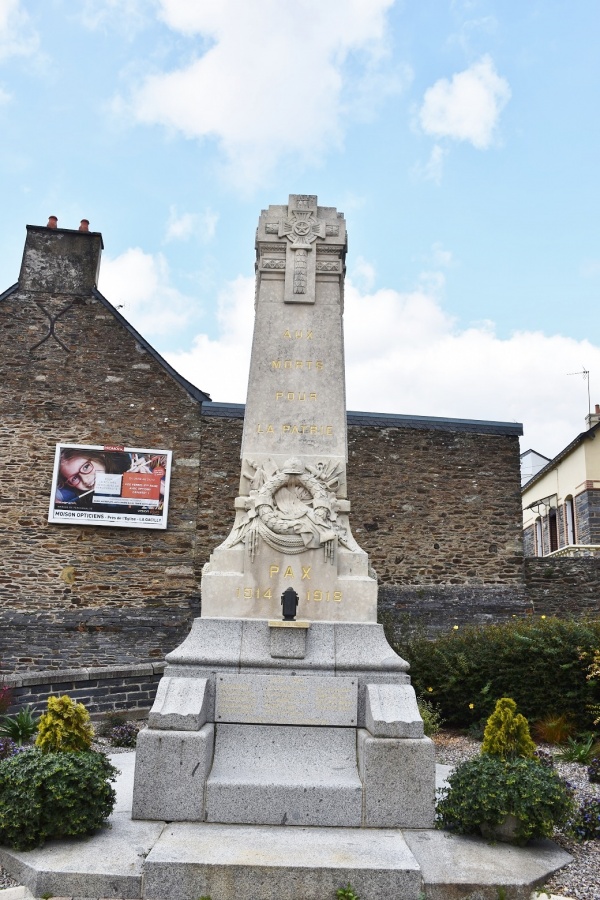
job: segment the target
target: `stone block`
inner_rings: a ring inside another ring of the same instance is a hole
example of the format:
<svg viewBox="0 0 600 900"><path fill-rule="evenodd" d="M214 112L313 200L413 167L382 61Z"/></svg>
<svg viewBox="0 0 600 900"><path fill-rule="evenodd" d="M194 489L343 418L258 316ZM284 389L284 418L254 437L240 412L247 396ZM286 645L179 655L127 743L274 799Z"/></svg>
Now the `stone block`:
<svg viewBox="0 0 600 900"><path fill-rule="evenodd" d="M358 766L364 789L363 824L368 827L384 828L388 827L433 828L435 808L435 763L433 742L429 738L407 739L374 738L365 729L358 729Z"/></svg>
<svg viewBox="0 0 600 900"><path fill-rule="evenodd" d="M388 684L367 684L366 689L366 727L373 737L400 738L422 738L424 734L423 729L423 722L418 709L414 688L410 685Z"/></svg>
<svg viewBox="0 0 600 900"><path fill-rule="evenodd" d="M361 826L362 785L357 771L355 729L344 728L244 725L216 725L215 756L206 789L206 820L210 822L251 824L334 826Z"/></svg>
<svg viewBox="0 0 600 900"><path fill-rule="evenodd" d="M395 653L386 640L382 625L374 623L347 622L335 624L335 660L336 672L344 669L359 670L385 670L403 672L408 672L409 664Z"/></svg>
<svg viewBox="0 0 600 900"><path fill-rule="evenodd" d="M206 778L212 763L214 744L214 724L205 724L199 732L180 731L166 731L147 729L139 733L137 744L133 797L132 819L189 821L202 821L204 817L204 795Z"/></svg>
<svg viewBox="0 0 600 900"><path fill-rule="evenodd" d="M148 900L175 898L179 900L198 900L199 896L252 898L258 900L324 900L335 897L337 889L350 883L357 894L365 900L380 897L416 900L420 896L421 884L419 868L399 831L331 828L285 828L269 826L222 825L201 823L168 825L146 859L144 870L144 897Z"/></svg>
<svg viewBox="0 0 600 900"><path fill-rule="evenodd" d="M180 646L166 655L166 660L169 665L201 665L205 667L220 666L232 666L238 668L240 661L240 653L243 622L237 619L205 618L195 618L190 633Z"/></svg>
<svg viewBox="0 0 600 900"><path fill-rule="evenodd" d="M215 722L278 725L345 726L356 726L358 682L356 678L312 675L232 675L225 674L215 676Z"/></svg>
<svg viewBox="0 0 600 900"><path fill-rule="evenodd" d="M306 636L309 625L301 627L285 627L284 623L276 623L269 622L270 634L270 653L273 658L292 659L303 659L306 654ZM291 623L293 626L297 623Z"/></svg>
<svg viewBox="0 0 600 900"><path fill-rule="evenodd" d="M402 672L377 672L373 671L367 672L362 671L357 673L359 694L358 695L358 727L362 728L366 728L366 704L367 686L371 684L410 684L410 679L408 675Z"/></svg>
<svg viewBox="0 0 600 900"><path fill-rule="evenodd" d="M185 677L174 677L164 676L159 683L154 703L149 715L149 728L183 731L197 731L204 725L208 717L208 679Z"/></svg>
<svg viewBox="0 0 600 900"><path fill-rule="evenodd" d="M271 635L274 629L269 626L268 620L246 619L243 623L243 632L240 659L240 671L245 672L267 667L274 671L281 669L307 669L324 671L328 674L334 674L334 626L330 623L312 622L306 634L306 645L304 657L290 659L275 657L271 654Z"/></svg>

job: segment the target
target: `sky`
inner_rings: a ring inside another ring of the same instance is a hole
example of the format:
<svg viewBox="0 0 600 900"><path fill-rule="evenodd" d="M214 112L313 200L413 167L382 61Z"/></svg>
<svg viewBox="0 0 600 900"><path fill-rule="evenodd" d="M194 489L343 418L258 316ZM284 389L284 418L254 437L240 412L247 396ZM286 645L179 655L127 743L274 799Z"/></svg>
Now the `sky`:
<svg viewBox="0 0 600 900"><path fill-rule="evenodd" d="M600 4L593 0L162 0L0 0L0 292L17 281L27 224L43 225L56 214L59 227L76 228L84 216L105 241L99 289L179 371L218 401L245 402L253 320L254 236L259 213L270 204L285 204L290 193L309 193L345 214L349 235L345 314L348 409L524 423L522 446L552 457L585 428L589 381L591 405L600 402L600 338L597 313L600 288L600 125Z"/></svg>

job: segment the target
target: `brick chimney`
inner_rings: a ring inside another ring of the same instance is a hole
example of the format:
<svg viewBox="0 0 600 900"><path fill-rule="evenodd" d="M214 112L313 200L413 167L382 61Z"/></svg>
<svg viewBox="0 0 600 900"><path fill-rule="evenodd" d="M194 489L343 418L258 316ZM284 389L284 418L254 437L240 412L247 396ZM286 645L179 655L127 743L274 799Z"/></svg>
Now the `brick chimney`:
<svg viewBox="0 0 600 900"><path fill-rule="evenodd" d="M54 292L64 294L87 295L97 283L103 241L101 233L52 227L28 225L26 240L19 280L19 285L22 290L37 292Z"/></svg>
<svg viewBox="0 0 600 900"><path fill-rule="evenodd" d="M586 425L588 430L600 422L600 404L595 404L595 412L588 414L585 418Z"/></svg>

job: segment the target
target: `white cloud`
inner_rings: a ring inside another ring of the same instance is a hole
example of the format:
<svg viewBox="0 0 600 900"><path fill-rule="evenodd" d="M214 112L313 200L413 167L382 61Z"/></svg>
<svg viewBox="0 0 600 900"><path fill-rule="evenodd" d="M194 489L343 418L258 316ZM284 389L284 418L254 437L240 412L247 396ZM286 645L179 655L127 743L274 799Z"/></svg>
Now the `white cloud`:
<svg viewBox="0 0 600 900"><path fill-rule="evenodd" d="M131 323L146 338L171 332L185 325L191 316L195 301L180 292L170 284L169 266L163 254L151 255L138 248L130 248L114 259L104 257L99 282L99 290Z"/></svg>
<svg viewBox="0 0 600 900"><path fill-rule="evenodd" d="M342 143L344 118L353 115L353 100L360 108L355 115L360 115L388 90L399 90L409 75L405 72L386 74L386 13L395 0L305 0L301 3L261 0L260 4L230 0L203 0L202 4L181 0L160 0L161 15L168 27L197 41L198 57L176 70L150 76L134 94L133 109L138 121L166 126L191 138L214 139L223 152L230 177L240 186L251 188L263 181L279 160L293 158L313 163Z"/></svg>
<svg viewBox="0 0 600 900"><path fill-rule="evenodd" d="M354 284L364 291L370 291L374 285L376 275L374 266L361 256L358 256L352 269L351 276Z"/></svg>
<svg viewBox="0 0 600 900"><path fill-rule="evenodd" d="M451 80L441 79L425 92L424 101L419 112L419 121L424 132L437 138L447 137L460 141L468 141L478 149L486 149L491 145L501 112L511 96L509 83L497 74L491 58L487 55L462 72L453 75Z"/></svg>
<svg viewBox="0 0 600 900"><path fill-rule="evenodd" d="M209 393L214 401L245 402L248 379L252 333L254 320L254 278L240 276L228 285L218 296L217 316L219 327L219 336L215 340L204 334L197 334L190 350L164 354L169 362L188 379Z"/></svg>
<svg viewBox="0 0 600 900"><path fill-rule="evenodd" d="M20 0L0 0L0 60L15 56L28 56L33 54L38 50L39 44L38 36L31 24L29 15L21 6Z"/></svg>
<svg viewBox="0 0 600 900"><path fill-rule="evenodd" d="M84 0L83 4L81 1L75 9L83 26L91 30L106 29L113 28L126 35L131 36L147 24L151 10L151 5L145 0Z"/></svg>
<svg viewBox="0 0 600 900"><path fill-rule="evenodd" d="M178 213L176 206L171 206L167 226L165 238L167 242L175 240L186 240L195 235L204 243L210 241L214 236L219 216L208 207L202 214L194 213Z"/></svg>
<svg viewBox="0 0 600 900"><path fill-rule="evenodd" d="M412 174L419 178L430 181L439 186L442 180L444 157L448 152L437 143L432 149L429 158L425 164L417 163L412 170Z"/></svg>
<svg viewBox="0 0 600 900"><path fill-rule="evenodd" d="M443 267L450 267L453 263L453 255L451 251L445 249L441 243L435 242L432 246L432 261L434 266Z"/></svg>
<svg viewBox="0 0 600 900"><path fill-rule="evenodd" d="M7 105L11 102L13 96L0 85L0 106Z"/></svg>
<svg viewBox="0 0 600 900"><path fill-rule="evenodd" d="M504 340L496 335L492 322L482 322L461 331L429 289L422 286L406 294L387 288L366 295L348 278L345 297L345 325L348 408L358 410L525 423L524 448L531 447L548 456L555 455L583 429L588 400L584 381L566 374L581 369L583 359L592 373L600 371L600 346L557 335L548 336L540 332L519 332ZM168 353L169 361L191 380L210 393L215 401L245 402L254 308L254 280L240 277L225 290L219 299L220 334L215 338L198 334L189 353Z"/></svg>

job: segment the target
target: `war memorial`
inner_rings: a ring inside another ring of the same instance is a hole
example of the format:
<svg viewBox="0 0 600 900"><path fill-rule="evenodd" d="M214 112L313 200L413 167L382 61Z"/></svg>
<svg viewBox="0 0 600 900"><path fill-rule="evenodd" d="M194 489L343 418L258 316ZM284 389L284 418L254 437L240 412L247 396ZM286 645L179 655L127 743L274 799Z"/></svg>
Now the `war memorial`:
<svg viewBox="0 0 600 900"><path fill-rule="evenodd" d="M241 454L239 490L229 535L213 552L202 573L202 611L184 642L169 654L147 727L138 736L131 807L116 811L110 829L84 842L66 842L29 853L2 852L2 862L39 892L155 900L327 900L349 882L362 900L405 900L489 897L528 897L532 886L569 859L552 842L539 842L535 850L495 846L434 831L435 775L434 744L425 736L406 662L392 651L377 620L377 577L351 531L351 504L346 485L347 448L343 332L343 290L347 242L344 216L333 208L318 206L316 195L291 195L288 205L271 206L261 213L257 233L255 324Z"/></svg>

